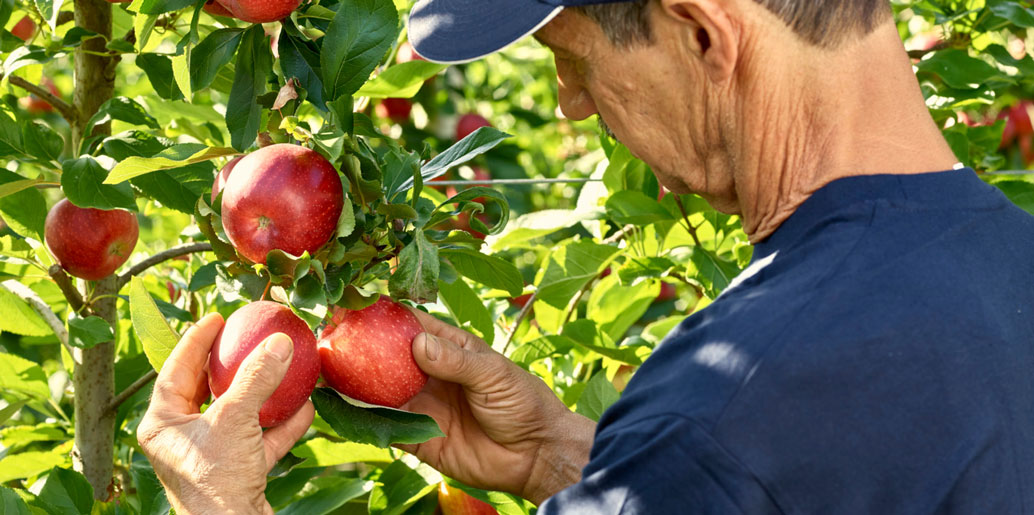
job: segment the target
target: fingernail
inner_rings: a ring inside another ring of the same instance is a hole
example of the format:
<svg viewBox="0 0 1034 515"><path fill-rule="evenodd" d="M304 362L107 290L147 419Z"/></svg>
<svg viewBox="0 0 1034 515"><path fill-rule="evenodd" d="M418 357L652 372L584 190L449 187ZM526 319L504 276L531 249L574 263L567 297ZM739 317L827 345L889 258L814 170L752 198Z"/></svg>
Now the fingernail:
<svg viewBox="0 0 1034 515"><path fill-rule="evenodd" d="M266 351L282 361L286 361L292 353L293 347L291 339L287 336L281 333L277 333L267 339L265 345Z"/></svg>
<svg viewBox="0 0 1034 515"><path fill-rule="evenodd" d="M430 334L425 333L425 350L426 356L429 361L436 361L439 356L441 347L436 337Z"/></svg>

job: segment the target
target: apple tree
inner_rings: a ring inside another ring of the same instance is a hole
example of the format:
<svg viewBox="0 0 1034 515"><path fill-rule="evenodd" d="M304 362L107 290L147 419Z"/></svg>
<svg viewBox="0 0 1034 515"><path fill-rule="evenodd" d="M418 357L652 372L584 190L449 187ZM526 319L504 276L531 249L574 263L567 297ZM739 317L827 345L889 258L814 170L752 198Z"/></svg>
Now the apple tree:
<svg viewBox="0 0 1034 515"><path fill-rule="evenodd" d="M167 513L170 506L134 436L156 375L184 329L207 312L231 313L259 299L280 303L320 334L339 309L360 310L386 294L476 333L519 365L543 378L571 408L594 419L614 401L645 358L680 320L714 300L749 262L752 251L736 217L716 212L697 196L668 194L628 149L598 133L594 123L558 119L549 52L529 40L479 62L449 67L420 60L405 40L406 0L332 0L249 3L241 0L134 0L120 4L97 0L0 0L0 89L0 218L0 506L15 513ZM932 113L958 157L1027 210L1034 212L1034 179L1024 169L1034 162L1033 10L1020 1L894 1L897 22ZM430 417L351 400L322 385L311 394L318 412L310 431L270 474L266 496L277 510L294 513L459 513L476 498L502 513L531 513L534 506L509 494L476 490L445 477L390 445L421 442L443 434ZM330 163L343 199L327 238L293 254L279 247L256 254L234 234L219 173L237 158L286 144L307 148Z"/></svg>

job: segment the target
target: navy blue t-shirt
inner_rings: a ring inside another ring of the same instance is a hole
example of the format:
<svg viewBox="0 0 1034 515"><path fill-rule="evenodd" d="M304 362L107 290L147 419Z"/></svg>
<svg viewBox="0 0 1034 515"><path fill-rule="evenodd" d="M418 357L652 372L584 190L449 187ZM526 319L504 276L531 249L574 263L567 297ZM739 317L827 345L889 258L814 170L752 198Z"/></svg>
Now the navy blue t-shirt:
<svg viewBox="0 0 1034 515"><path fill-rule="evenodd" d="M752 264L712 305L686 319L655 351L633 378L621 399L603 414L583 480L545 502L539 513L710 514L738 513L849 514L1034 514L1034 220L968 169L908 176L884 175L840 179L815 192L773 235L755 247Z"/></svg>

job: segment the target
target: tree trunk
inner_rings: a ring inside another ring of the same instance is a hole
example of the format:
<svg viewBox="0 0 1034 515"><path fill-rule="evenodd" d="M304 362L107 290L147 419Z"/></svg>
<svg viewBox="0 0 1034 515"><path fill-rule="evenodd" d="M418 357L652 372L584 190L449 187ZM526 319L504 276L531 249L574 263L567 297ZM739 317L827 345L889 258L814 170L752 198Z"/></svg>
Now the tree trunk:
<svg viewBox="0 0 1034 515"><path fill-rule="evenodd" d="M76 26L101 34L105 38L92 38L85 40L75 52L75 76L74 105L79 115L72 129L73 148L78 152L80 143L91 135L84 133L87 122L105 102L112 98L114 91L115 69L118 61L115 57L92 54L87 52L106 53L106 41L112 38L112 5L105 0L75 0L75 18ZM93 134L110 132L110 124L104 124L94 129Z"/></svg>

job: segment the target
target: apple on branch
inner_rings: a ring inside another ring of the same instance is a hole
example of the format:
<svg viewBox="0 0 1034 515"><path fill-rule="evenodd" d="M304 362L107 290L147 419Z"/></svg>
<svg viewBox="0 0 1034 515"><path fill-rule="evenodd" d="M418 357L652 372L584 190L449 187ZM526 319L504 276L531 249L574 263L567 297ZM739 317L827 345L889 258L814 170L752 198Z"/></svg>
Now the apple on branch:
<svg viewBox="0 0 1034 515"><path fill-rule="evenodd" d="M78 207L66 199L62 199L48 213L45 222L45 241L48 248L62 268L71 275L88 280L98 280L110 275L128 260L137 242L139 230L137 219L133 213L122 209L108 210Z"/></svg>
<svg viewBox="0 0 1034 515"><path fill-rule="evenodd" d="M300 255L305 252L314 253L334 236L343 207L344 197L340 176L334 166L316 151L294 144L273 144L245 156L232 167L232 176L228 171L221 202L223 226L230 241L241 255L256 263L265 263L267 254L275 248L292 255Z"/></svg>
<svg viewBox="0 0 1034 515"><path fill-rule="evenodd" d="M274 333L282 333L291 338L294 348L290 365L281 383L260 409L259 422L262 427L272 427L283 423L302 407L313 391L319 377L320 365L315 336L306 323L284 305L269 301L258 301L249 304L231 314L218 335L211 351L209 362L209 376L211 391L217 397L226 392L241 364L254 348Z"/></svg>
<svg viewBox="0 0 1034 515"><path fill-rule="evenodd" d="M28 42L36 32L36 25L30 17L27 15L21 18L11 29L10 32L16 37L24 41Z"/></svg>
<svg viewBox="0 0 1034 515"><path fill-rule="evenodd" d="M301 0L216 0L235 18L252 23L266 23L278 21L290 15L301 4Z"/></svg>
<svg viewBox="0 0 1034 515"><path fill-rule="evenodd" d="M485 118L480 115L473 113L468 113L459 118L456 129L456 139L457 141L461 140L481 127L492 127L492 124Z"/></svg>
<svg viewBox="0 0 1034 515"><path fill-rule="evenodd" d="M323 377L327 384L342 394L367 403L398 408L422 389L428 377L417 365L412 354L412 340L424 330L416 317L403 306L382 295L375 303L361 310L335 308L331 321L323 331L317 344L321 361Z"/></svg>

